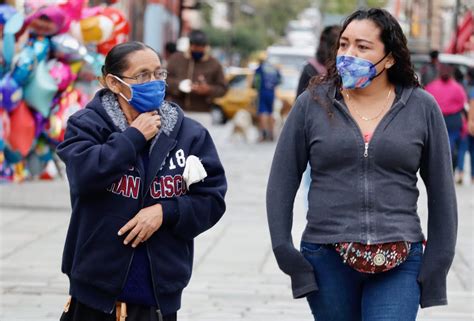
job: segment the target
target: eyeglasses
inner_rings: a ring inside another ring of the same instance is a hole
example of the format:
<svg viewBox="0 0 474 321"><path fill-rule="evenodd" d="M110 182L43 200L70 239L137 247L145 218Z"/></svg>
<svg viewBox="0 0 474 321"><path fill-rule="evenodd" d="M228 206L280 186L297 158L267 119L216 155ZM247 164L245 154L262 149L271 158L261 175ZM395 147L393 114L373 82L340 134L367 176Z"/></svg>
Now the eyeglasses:
<svg viewBox="0 0 474 321"><path fill-rule="evenodd" d="M138 83L145 83L151 81L152 74L156 80L166 80L167 76L168 73L166 69L156 69L156 70L152 72L148 71L143 72L138 74L138 75L131 77L121 75L119 76L120 78L131 79L135 80Z"/></svg>

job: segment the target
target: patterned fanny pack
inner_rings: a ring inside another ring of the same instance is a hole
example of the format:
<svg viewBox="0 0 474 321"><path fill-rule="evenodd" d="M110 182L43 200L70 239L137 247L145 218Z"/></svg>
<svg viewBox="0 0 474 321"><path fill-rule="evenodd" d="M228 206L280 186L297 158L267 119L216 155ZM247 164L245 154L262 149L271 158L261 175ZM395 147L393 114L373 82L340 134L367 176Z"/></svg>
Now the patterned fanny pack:
<svg viewBox="0 0 474 321"><path fill-rule="evenodd" d="M411 246L409 242L403 241L396 242L368 245L355 242L344 242L334 244L335 249L343 259L343 262L359 272L374 274L387 271L403 263L407 259Z"/></svg>

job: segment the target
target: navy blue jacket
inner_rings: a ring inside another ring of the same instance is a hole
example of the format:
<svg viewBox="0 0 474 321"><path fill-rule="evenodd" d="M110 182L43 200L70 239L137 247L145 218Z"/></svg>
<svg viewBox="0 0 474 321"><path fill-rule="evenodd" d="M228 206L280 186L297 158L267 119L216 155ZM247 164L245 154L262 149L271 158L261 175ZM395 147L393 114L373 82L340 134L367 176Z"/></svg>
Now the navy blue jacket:
<svg viewBox="0 0 474 321"><path fill-rule="evenodd" d="M164 315L175 312L179 308L182 289L188 284L191 275L193 259L193 238L213 226L221 217L225 210L224 198L227 187L224 171L208 131L198 123L184 116L182 111L177 105L164 102L160 109L162 125L159 134L151 141L149 167L145 169L139 153L148 143L137 129L129 127L114 95L107 88L99 91L87 107L70 117L64 141L57 147L58 154L65 163L70 187L72 213L63 255L62 270L70 278L70 294L83 303L110 314L115 306L115 301L125 283L134 250L130 245L123 245L124 236L117 236L117 231L143 208L161 203L163 210L163 224L145 243L150 261L154 290ZM186 187L182 176L186 158L190 155L195 155L200 159L208 175L204 180Z"/></svg>

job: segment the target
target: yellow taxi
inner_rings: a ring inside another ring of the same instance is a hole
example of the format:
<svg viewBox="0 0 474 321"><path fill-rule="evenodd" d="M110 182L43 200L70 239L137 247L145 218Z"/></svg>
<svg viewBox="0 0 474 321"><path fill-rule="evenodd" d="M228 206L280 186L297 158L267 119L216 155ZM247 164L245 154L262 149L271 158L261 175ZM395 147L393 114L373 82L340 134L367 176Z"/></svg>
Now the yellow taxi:
<svg viewBox="0 0 474 321"><path fill-rule="evenodd" d="M212 122L215 124L222 124L233 117L239 110L243 109L249 111L253 117L256 113L256 109L257 91L252 86L254 72L248 68L231 67L226 70L226 77L228 84L228 91L223 97L215 98L213 101L211 108L211 112Z"/></svg>

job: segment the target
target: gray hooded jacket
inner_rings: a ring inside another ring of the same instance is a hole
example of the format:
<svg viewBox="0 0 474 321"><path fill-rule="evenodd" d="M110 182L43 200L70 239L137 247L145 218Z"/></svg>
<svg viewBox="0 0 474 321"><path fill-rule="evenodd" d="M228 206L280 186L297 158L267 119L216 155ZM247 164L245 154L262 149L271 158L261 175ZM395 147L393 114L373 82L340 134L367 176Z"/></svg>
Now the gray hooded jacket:
<svg viewBox="0 0 474 321"><path fill-rule="evenodd" d="M325 244L347 241L375 244L396 241L420 242L424 239L417 210L418 191L417 186L417 176L418 170L427 188L428 200L428 238L418 279L421 286L421 307L447 304L446 293L446 277L454 256L457 230L457 210L448 137L443 117L433 97L420 88L398 88L395 102L376 128L369 144L365 144L362 134L337 91L326 86L320 86L299 96L284 126L274 156L267 192L267 213L274 253L280 268L291 277L294 298L302 297L318 289L311 265L293 245L291 233L294 198L300 183L301 177L309 160L311 167L311 185L308 196L309 208L307 215L307 225L302 239L307 242ZM329 117L328 108L334 116Z"/></svg>

